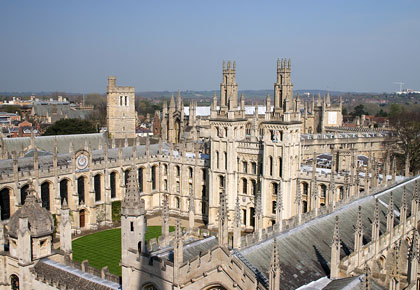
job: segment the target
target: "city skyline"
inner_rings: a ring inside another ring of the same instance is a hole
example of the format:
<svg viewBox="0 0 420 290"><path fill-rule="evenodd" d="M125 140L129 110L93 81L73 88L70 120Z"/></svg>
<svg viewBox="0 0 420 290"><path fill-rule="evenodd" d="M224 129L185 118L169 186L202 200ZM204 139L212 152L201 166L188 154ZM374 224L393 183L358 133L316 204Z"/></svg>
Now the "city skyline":
<svg viewBox="0 0 420 290"><path fill-rule="evenodd" d="M417 16L420 9L420 3L406 0L396 3L389 1L355 1L347 3L301 1L297 3L281 2L223 2L215 1L208 3L189 1L178 3L163 1L160 5L130 1L119 3L92 1L88 3L77 1L65 4L47 1L41 3L23 2L8 2L0 4L0 25L6 29L0 31L2 42L0 53L0 91L61 91L87 93L104 91L107 75L116 75L120 85L135 85L136 91L217 90L221 81L220 76L223 60L235 60L237 65L237 79L239 90L270 89L275 81L276 59L285 57L291 58L294 89L315 89L339 91L392 92L399 89L399 85L393 82L405 82L404 88L420 89L420 57L417 52L420 48L420 21Z"/></svg>

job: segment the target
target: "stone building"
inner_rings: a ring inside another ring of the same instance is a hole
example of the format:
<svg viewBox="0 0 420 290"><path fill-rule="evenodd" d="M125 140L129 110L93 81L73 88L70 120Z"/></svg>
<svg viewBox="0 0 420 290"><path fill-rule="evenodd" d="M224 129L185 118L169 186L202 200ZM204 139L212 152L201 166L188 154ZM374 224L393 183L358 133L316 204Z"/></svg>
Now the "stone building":
<svg viewBox="0 0 420 290"><path fill-rule="evenodd" d="M135 108L135 89L131 86L116 86L116 77L111 76L108 77L107 96L107 126L110 137L118 139L131 138L135 138L136 119L137 119Z"/></svg>
<svg viewBox="0 0 420 290"><path fill-rule="evenodd" d="M71 213L71 231L77 232L112 223L112 202L122 201L122 245L123 289L222 289L278 289L280 281L288 278L280 273L280 267L289 259L280 252L283 246L273 247L273 256L265 245L281 244L284 231L306 227L312 223L322 224L322 216L336 216L338 211L369 200L374 195L402 180L387 146L396 141L390 132L350 131L324 124L325 134L303 134L300 98L293 96L290 60L278 60L273 105L267 95L265 110L255 107L247 111L244 95L239 97L235 62L223 64L220 98L214 97L207 118L197 118L199 109L194 102L190 104L187 117L181 96L171 98L169 108L163 107L161 127L162 138L155 144L147 137L143 143L132 135L135 131L134 87L117 87L115 77L108 78L108 136L99 134L23 138L20 142L1 139L0 182L1 221L10 227L13 218L26 207L27 202L37 199L45 212L56 214L59 223L66 219L65 209ZM339 271L332 278L352 276L360 272L361 263L351 268L344 255L332 255ZM315 265L313 269L307 261L308 267L301 271L312 273L296 282L284 282L288 289L306 284L324 277ZM146 245L144 238L146 224L162 224L164 235L158 240ZM325 247L313 244L310 248L323 257L329 257ZM292 251L301 252L298 244L284 240ZM411 220L409 226L397 232L406 234L416 228ZM176 234L169 234L169 224L175 225L175 216L178 220ZM299 268L288 265L291 275L298 274ZM412 192L416 192L412 181L405 181ZM305 236L310 242L316 238L312 232ZM387 252L394 242L382 245ZM203 239L199 229L211 237ZM378 268L378 275L386 274L384 269ZM321 233L328 233L333 228L324 228ZM363 261L375 261L379 255ZM252 257L265 257L262 262ZM180 227L185 227L188 233L183 233ZM322 268L329 262L319 262ZM401 200L394 195L396 204Z"/></svg>

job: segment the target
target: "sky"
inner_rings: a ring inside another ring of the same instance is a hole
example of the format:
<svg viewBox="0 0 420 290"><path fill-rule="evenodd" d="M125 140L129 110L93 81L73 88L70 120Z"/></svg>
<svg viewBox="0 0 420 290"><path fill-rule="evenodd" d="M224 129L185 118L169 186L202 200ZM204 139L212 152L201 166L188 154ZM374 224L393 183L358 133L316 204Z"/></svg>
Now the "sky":
<svg viewBox="0 0 420 290"><path fill-rule="evenodd" d="M290 58L292 63L292 80L295 89L322 89L364 92L392 92L400 88L395 82L405 82L404 88L420 89L420 0L364 0L342 1L338 0L254 1L217 0L207 1L168 1L112 0L32 1L1 0L0 5L0 92L59 91L86 93L105 93L108 74L117 76L117 85L134 85L137 91L218 90L222 77L222 60L236 60L238 90L255 89L272 89L276 78L276 58Z"/></svg>

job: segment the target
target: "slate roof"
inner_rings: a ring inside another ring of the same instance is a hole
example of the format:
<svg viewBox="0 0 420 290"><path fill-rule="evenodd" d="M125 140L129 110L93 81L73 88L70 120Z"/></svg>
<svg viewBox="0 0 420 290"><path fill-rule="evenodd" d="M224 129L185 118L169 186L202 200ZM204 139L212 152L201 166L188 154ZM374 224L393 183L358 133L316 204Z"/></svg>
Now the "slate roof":
<svg viewBox="0 0 420 290"><path fill-rule="evenodd" d="M42 259L35 265L32 271L36 276L40 280L52 281L53 283L57 283L60 285L64 285L68 286L64 289L73 289L96 290L104 290L121 289L119 284L112 282L71 267L48 259Z"/></svg>
<svg viewBox="0 0 420 290"><path fill-rule="evenodd" d="M371 226L375 205L375 198L379 198L380 222L380 229L381 235L386 229L386 216L391 190L393 194L395 223L399 224L399 212L404 184L406 186L408 210L409 215L414 185L414 180L420 179L420 175L394 187L372 196L363 197L326 216L319 217L300 226L277 235L277 239L282 273L281 281L286 289L295 289L330 274L330 263L331 245L336 215L339 215L340 236L342 241L341 258L351 253L354 249L354 234L359 204L361 207L362 219L364 234L364 245L371 240ZM242 256L259 271L267 275L270 266L273 237L258 244L239 250Z"/></svg>

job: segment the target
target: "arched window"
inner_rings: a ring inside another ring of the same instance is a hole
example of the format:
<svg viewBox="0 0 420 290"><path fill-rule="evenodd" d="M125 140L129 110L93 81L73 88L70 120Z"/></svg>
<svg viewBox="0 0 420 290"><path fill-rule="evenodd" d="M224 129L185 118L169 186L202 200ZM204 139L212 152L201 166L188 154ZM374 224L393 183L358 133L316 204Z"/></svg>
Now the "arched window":
<svg viewBox="0 0 420 290"><path fill-rule="evenodd" d="M60 181L60 195L61 203L62 205L65 198L68 203L68 180L66 179L64 179Z"/></svg>
<svg viewBox="0 0 420 290"><path fill-rule="evenodd" d="M193 170L190 166L189 168L189 178L192 179L193 177Z"/></svg>
<svg viewBox="0 0 420 290"><path fill-rule="evenodd" d="M302 209L303 213L306 213L308 211L308 207L307 203L308 205L307 201L302 201Z"/></svg>
<svg viewBox="0 0 420 290"><path fill-rule="evenodd" d="M21 204L23 205L25 202L26 198L28 194L29 185L27 184L23 186L23 188L22 186L20 190L21 194Z"/></svg>
<svg viewBox="0 0 420 290"><path fill-rule="evenodd" d="M343 187L339 187L339 197L341 201L344 197L344 188Z"/></svg>
<svg viewBox="0 0 420 290"><path fill-rule="evenodd" d="M50 186L49 182L45 182L41 184L41 195L42 207L47 208L45 209L50 210Z"/></svg>
<svg viewBox="0 0 420 290"><path fill-rule="evenodd" d="M252 193L255 197L257 193L257 184L255 180L251 180L252 188Z"/></svg>
<svg viewBox="0 0 420 290"><path fill-rule="evenodd" d="M3 188L0 192L0 200L1 216L1 220L6 220L10 218L10 190L7 188Z"/></svg>
<svg viewBox="0 0 420 290"><path fill-rule="evenodd" d="M125 106L129 105L128 104L128 98L129 97L125 96Z"/></svg>
<svg viewBox="0 0 420 290"><path fill-rule="evenodd" d="M79 201L79 204L85 203L85 178L86 177L82 176L77 179L77 185Z"/></svg>
<svg viewBox="0 0 420 290"><path fill-rule="evenodd" d="M142 167L141 166L138 170L139 189L139 192L143 192L144 190L144 168ZM167 165L165 165L166 169L167 171Z"/></svg>
<svg viewBox="0 0 420 290"><path fill-rule="evenodd" d="M273 173L273 159L270 155L269 160L269 175L271 175L272 177Z"/></svg>
<svg viewBox="0 0 420 290"><path fill-rule="evenodd" d="M176 168L176 176L179 177L180 177L180 167L178 166L174 167Z"/></svg>
<svg viewBox="0 0 420 290"><path fill-rule="evenodd" d="M102 175L98 174L94 176L94 187L95 197L95 201L101 201L101 176Z"/></svg>
<svg viewBox="0 0 420 290"><path fill-rule="evenodd" d="M126 187L128 183L128 181L130 171L130 169L128 169L124 171L124 183Z"/></svg>
<svg viewBox="0 0 420 290"><path fill-rule="evenodd" d="M272 201L272 214L275 214L276 213L276 209L277 205L276 201Z"/></svg>
<svg viewBox="0 0 420 290"><path fill-rule="evenodd" d="M123 96L120 96L120 106L124 105L123 104Z"/></svg>
<svg viewBox="0 0 420 290"><path fill-rule="evenodd" d="M163 164L164 168L163 166L164 171L164 175L167 176L168 172L168 165L167 164Z"/></svg>
<svg viewBox="0 0 420 290"><path fill-rule="evenodd" d="M156 171L157 166L155 165L156 166L152 166L151 171L152 179L151 177L152 183L152 190L156 190L157 186L157 180Z"/></svg>
<svg viewBox="0 0 420 290"><path fill-rule="evenodd" d="M175 197L175 204L176 208L178 208L179 210L180 206L180 198L179 197Z"/></svg>
<svg viewBox="0 0 420 290"><path fill-rule="evenodd" d="M13 290L18 290L20 289L19 278L17 275L13 274L10 276L10 280L11 288Z"/></svg>
<svg viewBox="0 0 420 290"><path fill-rule="evenodd" d="M116 196L116 173L114 172L113 171L110 175L110 185L111 195L111 199L115 198Z"/></svg>
<svg viewBox="0 0 420 290"><path fill-rule="evenodd" d="M242 180L243 190L243 194L247 194L247 179L243 178Z"/></svg>

